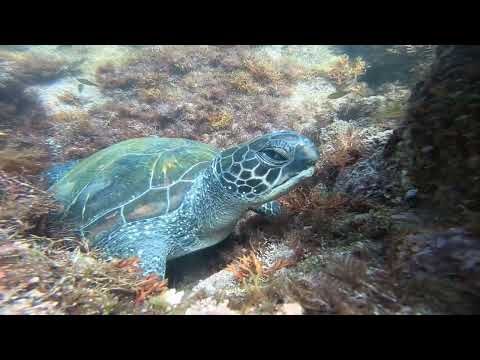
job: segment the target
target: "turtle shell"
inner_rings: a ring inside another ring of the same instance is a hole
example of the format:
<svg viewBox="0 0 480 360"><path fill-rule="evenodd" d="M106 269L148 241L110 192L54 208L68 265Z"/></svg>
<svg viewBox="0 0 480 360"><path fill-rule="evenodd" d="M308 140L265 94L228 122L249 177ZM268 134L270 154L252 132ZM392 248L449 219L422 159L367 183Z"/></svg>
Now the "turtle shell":
<svg viewBox="0 0 480 360"><path fill-rule="evenodd" d="M92 240L103 238L122 224L164 215L178 208L199 173L210 164L217 152L214 148L205 144L185 139L159 138L138 138L121 142L100 151L81 161L52 187L52 190L64 206L64 219L79 228L84 236Z"/></svg>

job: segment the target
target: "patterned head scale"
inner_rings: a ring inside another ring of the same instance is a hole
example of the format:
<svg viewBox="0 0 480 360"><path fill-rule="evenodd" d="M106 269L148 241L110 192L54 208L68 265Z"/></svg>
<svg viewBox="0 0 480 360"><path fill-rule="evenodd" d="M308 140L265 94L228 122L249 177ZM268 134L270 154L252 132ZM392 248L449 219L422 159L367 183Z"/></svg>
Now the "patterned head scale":
<svg viewBox="0 0 480 360"><path fill-rule="evenodd" d="M250 141L222 151L213 162L214 172L224 187L228 191L241 198L253 203L263 203L272 200L289 191L303 179L313 175L315 163L319 158L319 154L315 145L307 138L297 133L290 131L278 131L254 139Z"/></svg>

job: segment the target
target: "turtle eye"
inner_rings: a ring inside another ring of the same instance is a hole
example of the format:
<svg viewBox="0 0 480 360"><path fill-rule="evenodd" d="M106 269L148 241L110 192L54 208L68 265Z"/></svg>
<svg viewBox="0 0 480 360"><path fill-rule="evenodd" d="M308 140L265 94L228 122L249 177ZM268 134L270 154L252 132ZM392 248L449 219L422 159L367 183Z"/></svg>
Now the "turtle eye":
<svg viewBox="0 0 480 360"><path fill-rule="evenodd" d="M266 148L258 152L260 156L264 161L275 164L281 164L287 161L288 161L288 155L285 150L278 148Z"/></svg>

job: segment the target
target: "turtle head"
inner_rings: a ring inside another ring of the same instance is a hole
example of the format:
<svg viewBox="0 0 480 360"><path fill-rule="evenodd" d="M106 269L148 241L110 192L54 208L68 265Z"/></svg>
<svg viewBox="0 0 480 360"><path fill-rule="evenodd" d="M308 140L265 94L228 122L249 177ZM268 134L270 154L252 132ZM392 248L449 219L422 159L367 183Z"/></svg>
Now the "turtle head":
<svg viewBox="0 0 480 360"><path fill-rule="evenodd" d="M290 131L279 131L264 135L247 142L222 151L215 159L213 163L214 171L224 188L228 191L252 204L261 204L275 199L291 190L302 180L313 175L316 162L319 158L318 150L311 140L297 133Z"/></svg>

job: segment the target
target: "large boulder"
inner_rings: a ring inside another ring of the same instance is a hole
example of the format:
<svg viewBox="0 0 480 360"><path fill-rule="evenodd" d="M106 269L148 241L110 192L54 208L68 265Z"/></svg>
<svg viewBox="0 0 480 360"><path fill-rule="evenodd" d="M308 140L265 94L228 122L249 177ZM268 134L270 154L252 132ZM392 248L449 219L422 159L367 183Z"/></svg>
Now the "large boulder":
<svg viewBox="0 0 480 360"><path fill-rule="evenodd" d="M425 80L417 84L411 95L406 125L401 141L395 150L396 154L402 154L410 160L405 163L410 177L419 189L419 193L430 206L455 214L463 210L480 211L480 46L443 45L437 47L436 58L430 73Z"/></svg>

